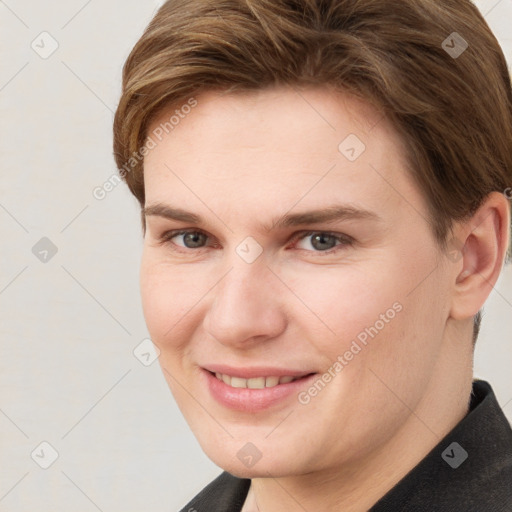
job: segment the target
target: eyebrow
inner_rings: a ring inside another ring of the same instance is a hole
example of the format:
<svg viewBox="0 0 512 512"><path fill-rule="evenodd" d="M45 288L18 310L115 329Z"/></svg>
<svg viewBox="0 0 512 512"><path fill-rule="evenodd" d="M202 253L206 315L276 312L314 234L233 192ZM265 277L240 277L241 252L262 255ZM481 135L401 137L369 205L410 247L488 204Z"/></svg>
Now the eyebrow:
<svg viewBox="0 0 512 512"><path fill-rule="evenodd" d="M324 208L295 213L287 213L280 217L275 218L270 225L264 223L263 227L267 232L275 228L279 229L307 224L330 223L346 220L363 220L382 221L382 218L374 212L350 205L331 205ZM159 216L170 220L174 220L194 224L209 224L201 216L186 210L160 203L156 203L142 209L143 216Z"/></svg>

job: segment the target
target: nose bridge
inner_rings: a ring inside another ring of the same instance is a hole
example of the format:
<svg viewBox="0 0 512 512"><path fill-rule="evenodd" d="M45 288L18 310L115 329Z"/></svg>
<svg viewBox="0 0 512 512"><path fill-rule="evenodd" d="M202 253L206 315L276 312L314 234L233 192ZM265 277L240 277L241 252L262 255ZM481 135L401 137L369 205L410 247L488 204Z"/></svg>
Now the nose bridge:
<svg viewBox="0 0 512 512"><path fill-rule="evenodd" d="M230 269L214 288L212 299L204 320L204 328L221 343L241 343L249 339L259 336L276 336L283 327L285 322L272 281L272 274L267 267L265 260L261 254L254 260L243 258L253 250L247 241L247 246L240 244L231 255L228 262ZM243 250L241 257L238 253L240 246Z"/></svg>
<svg viewBox="0 0 512 512"><path fill-rule="evenodd" d="M220 283L216 291L216 300L217 304L223 303L224 307L232 305L234 306L251 303L255 304L259 302L258 298L264 295L266 289L263 268L241 262L235 262L231 265L231 269Z"/></svg>
<svg viewBox="0 0 512 512"><path fill-rule="evenodd" d="M229 302L231 300L238 302L242 300L258 303L258 297L263 297L269 289L269 274L271 274L267 266L266 255L263 251L263 247L252 237L248 236L237 245L231 248L226 251L225 258L225 263L229 266L230 270L225 276L219 284L216 295L217 299Z"/></svg>

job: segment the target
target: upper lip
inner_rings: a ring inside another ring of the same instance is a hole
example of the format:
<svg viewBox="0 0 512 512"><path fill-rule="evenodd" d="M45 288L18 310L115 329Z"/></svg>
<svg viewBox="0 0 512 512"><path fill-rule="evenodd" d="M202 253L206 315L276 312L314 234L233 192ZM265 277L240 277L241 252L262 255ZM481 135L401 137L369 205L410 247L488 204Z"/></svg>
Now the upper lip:
<svg viewBox="0 0 512 512"><path fill-rule="evenodd" d="M269 367L258 366L250 367L233 367L226 365L218 364L210 364L212 365L203 366L204 369L214 373L219 373L235 377L247 379L261 377L277 376L281 377L284 376L303 377L315 372L296 370L287 368Z"/></svg>

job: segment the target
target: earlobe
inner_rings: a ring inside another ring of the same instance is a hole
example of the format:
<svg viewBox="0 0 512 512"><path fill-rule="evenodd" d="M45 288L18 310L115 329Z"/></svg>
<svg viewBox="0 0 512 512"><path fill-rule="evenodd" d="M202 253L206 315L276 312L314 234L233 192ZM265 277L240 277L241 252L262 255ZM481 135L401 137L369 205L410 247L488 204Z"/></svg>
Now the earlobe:
<svg viewBox="0 0 512 512"><path fill-rule="evenodd" d="M480 207L469 220L457 225L455 237L459 241L461 248L461 259L454 282L452 306L450 316L455 319L464 319L474 316L482 307L496 283L503 266L509 243L510 206L504 194L494 192L489 194Z"/></svg>

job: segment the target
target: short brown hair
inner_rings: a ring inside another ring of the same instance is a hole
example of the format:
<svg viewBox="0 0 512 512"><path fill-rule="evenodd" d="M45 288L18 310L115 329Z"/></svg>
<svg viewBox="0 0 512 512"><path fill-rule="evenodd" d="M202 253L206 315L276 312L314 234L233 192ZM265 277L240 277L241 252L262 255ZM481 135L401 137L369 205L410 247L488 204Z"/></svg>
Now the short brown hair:
<svg viewBox="0 0 512 512"><path fill-rule="evenodd" d="M122 93L114 121L114 157L123 177L143 208L144 204L143 157L139 154L147 139L149 125L162 110L185 103L203 91L215 89L233 93L284 85L299 87L328 85L361 98L381 111L388 117L404 141L411 174L427 200L430 223L437 242L446 249L452 221L469 219L490 192L510 190L512 183L512 87L506 61L498 42L477 8L468 0L169 0L159 10L130 54L123 68ZM474 341L478 333L480 318L475 316Z"/></svg>

